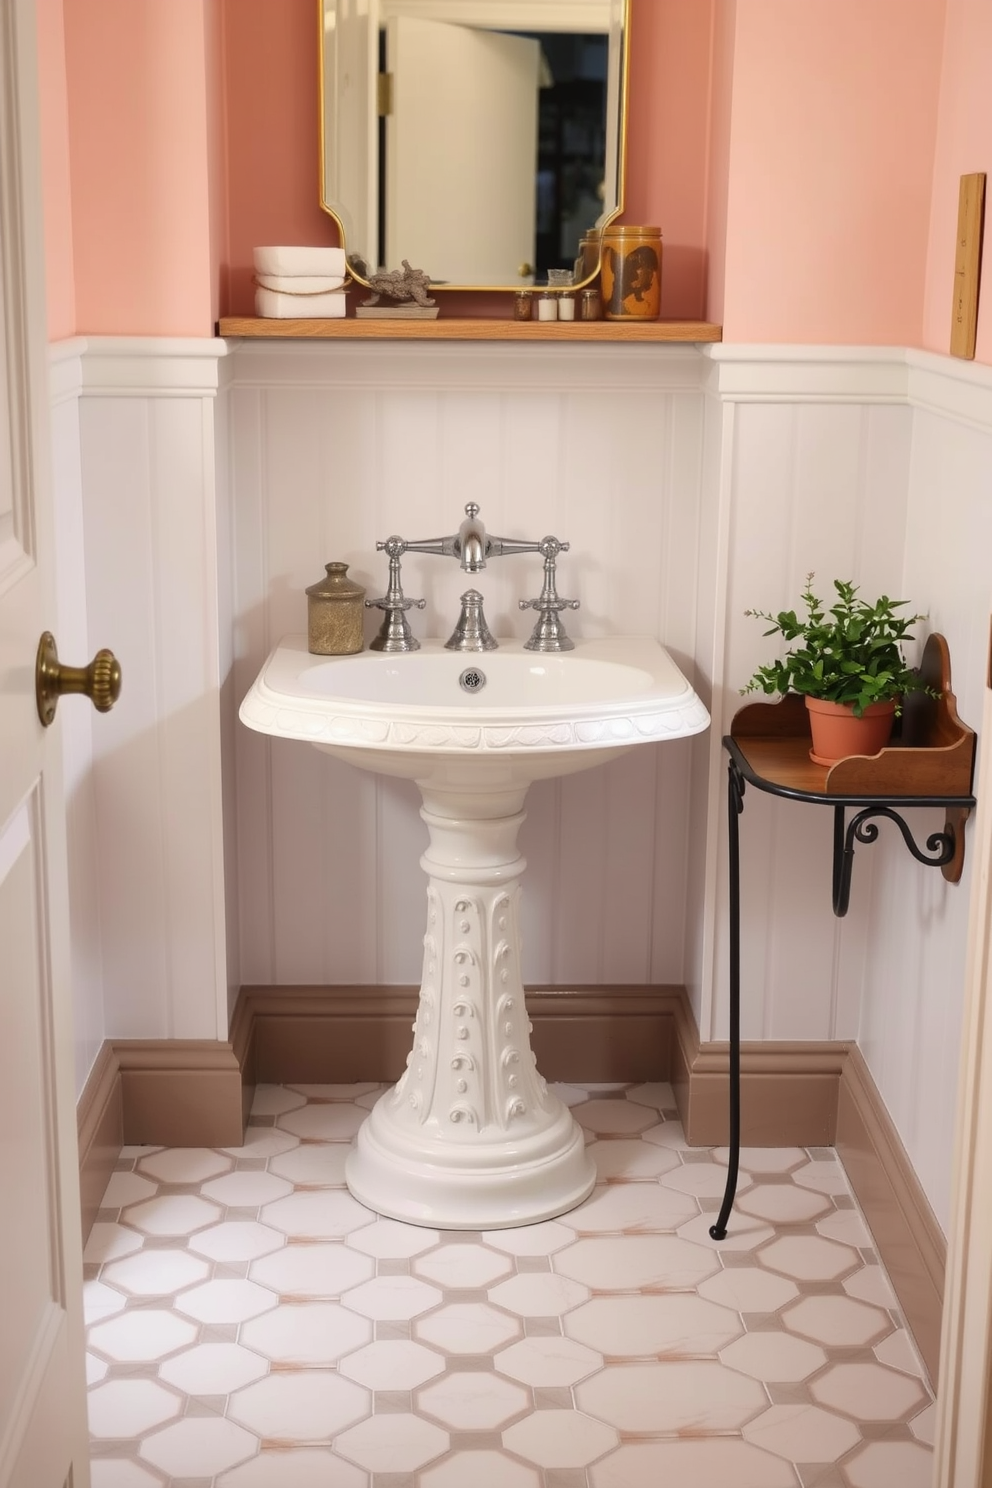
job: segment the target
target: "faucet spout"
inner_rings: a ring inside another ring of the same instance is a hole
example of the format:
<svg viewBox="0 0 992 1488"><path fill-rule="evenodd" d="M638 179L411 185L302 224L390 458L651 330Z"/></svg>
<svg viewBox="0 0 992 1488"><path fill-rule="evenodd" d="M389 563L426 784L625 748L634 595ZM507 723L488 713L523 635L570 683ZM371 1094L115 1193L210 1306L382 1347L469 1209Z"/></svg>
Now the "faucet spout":
<svg viewBox="0 0 992 1488"><path fill-rule="evenodd" d="M461 569L467 573L478 573L485 569L490 550L490 544L484 524L479 517L479 506L471 501L465 508L465 517L460 526L454 545L454 553L459 559Z"/></svg>

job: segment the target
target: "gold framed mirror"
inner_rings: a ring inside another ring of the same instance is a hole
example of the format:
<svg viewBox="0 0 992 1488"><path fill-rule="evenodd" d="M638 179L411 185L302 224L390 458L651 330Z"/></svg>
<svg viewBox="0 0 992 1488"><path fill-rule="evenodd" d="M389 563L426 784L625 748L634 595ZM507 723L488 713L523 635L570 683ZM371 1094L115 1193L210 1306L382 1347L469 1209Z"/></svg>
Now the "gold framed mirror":
<svg viewBox="0 0 992 1488"><path fill-rule="evenodd" d="M576 284L590 281L598 270L598 233L623 209L631 0L318 0L320 79L320 205L336 221L352 275L362 284L377 266L395 269L405 260L430 274L433 289L512 291L546 282L549 268L576 268Z"/></svg>

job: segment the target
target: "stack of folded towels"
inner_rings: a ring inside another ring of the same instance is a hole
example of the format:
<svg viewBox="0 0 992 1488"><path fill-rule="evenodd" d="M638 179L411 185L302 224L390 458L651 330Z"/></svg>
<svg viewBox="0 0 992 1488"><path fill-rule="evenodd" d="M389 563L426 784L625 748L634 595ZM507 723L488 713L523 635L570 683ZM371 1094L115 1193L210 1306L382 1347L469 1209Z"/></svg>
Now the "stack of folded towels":
<svg viewBox="0 0 992 1488"><path fill-rule="evenodd" d="M345 253L343 248L291 246L254 248L254 261L256 292L255 301L256 314L263 318L344 318L346 311L345 281L346 273Z"/></svg>

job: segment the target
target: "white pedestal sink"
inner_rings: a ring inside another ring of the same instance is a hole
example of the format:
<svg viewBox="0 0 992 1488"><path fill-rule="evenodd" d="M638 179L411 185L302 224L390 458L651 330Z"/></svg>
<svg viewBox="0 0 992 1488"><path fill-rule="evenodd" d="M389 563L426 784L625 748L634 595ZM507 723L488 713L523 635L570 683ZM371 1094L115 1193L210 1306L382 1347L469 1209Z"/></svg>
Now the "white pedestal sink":
<svg viewBox="0 0 992 1488"><path fill-rule="evenodd" d="M445 650L440 641L424 642L419 652L328 658L308 655L305 637L290 637L274 649L241 706L241 721L260 732L310 743L364 769L414 779L421 791L430 844L420 862L429 879L423 974L412 1048L403 1077L377 1103L357 1135L345 1172L354 1197L380 1214L437 1228L488 1229L542 1221L573 1208L589 1194L596 1176L581 1131L536 1070L519 967L518 905L524 861L515 843L531 781L592 767L635 745L684 737L707 728L708 713L667 653L654 639L639 637L577 642L574 651L552 656L526 652L518 642L502 641L499 650L476 656Z"/></svg>

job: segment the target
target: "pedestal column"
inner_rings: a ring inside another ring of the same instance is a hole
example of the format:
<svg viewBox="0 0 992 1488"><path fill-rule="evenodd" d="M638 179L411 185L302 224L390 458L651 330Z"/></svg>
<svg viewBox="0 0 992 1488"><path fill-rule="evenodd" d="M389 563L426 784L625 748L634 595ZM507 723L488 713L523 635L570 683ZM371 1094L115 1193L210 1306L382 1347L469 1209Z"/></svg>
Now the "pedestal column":
<svg viewBox="0 0 992 1488"><path fill-rule="evenodd" d="M571 1210L591 1192L596 1176L580 1128L537 1071L519 966L519 880L526 864L516 845L525 791L490 794L425 790L422 814L431 840L421 863L429 878L422 984L411 1052L401 1081L378 1102L360 1130L345 1168L348 1186L357 1199L381 1214L439 1228L491 1229L535 1222Z"/></svg>

